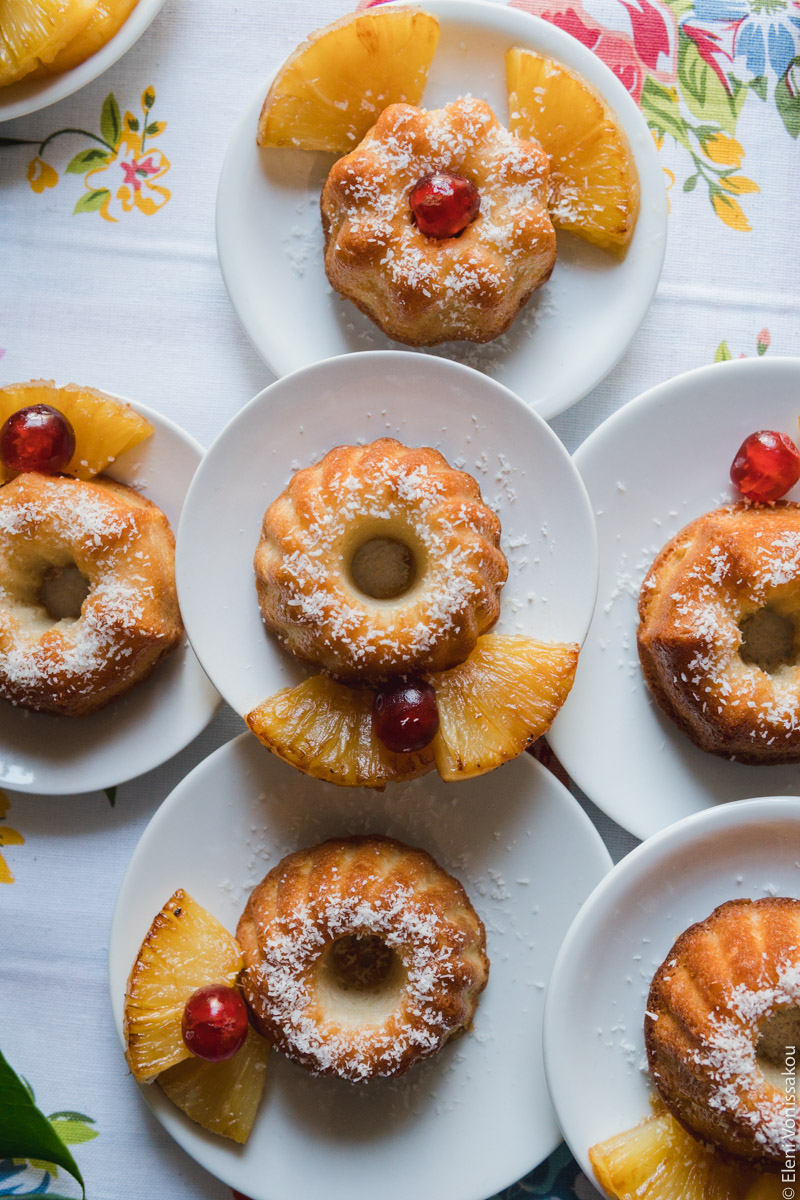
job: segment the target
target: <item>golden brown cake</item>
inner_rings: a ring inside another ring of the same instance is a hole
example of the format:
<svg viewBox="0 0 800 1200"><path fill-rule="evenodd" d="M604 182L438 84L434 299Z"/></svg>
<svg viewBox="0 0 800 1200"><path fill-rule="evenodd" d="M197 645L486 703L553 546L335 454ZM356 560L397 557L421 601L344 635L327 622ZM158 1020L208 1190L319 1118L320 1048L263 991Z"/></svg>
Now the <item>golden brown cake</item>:
<svg viewBox="0 0 800 1200"><path fill-rule="evenodd" d="M174 579L174 538L162 510L129 487L102 476L90 482L29 471L0 488L0 694L12 703L43 712L71 716L90 714L146 678L183 637Z"/></svg>
<svg viewBox="0 0 800 1200"><path fill-rule="evenodd" d="M334 289L349 298L390 337L411 345L432 345L456 338L485 343L505 331L531 295L550 277L556 258L555 234L547 210L549 159L539 146L504 130L485 101L467 97L430 112L405 104L389 105L356 149L334 163L322 192L321 205L327 277ZM481 210L461 234L440 240L425 235L413 220L408 193L422 179L440 172L452 172L476 185Z"/></svg>
<svg viewBox="0 0 800 1200"><path fill-rule="evenodd" d="M400 1075L470 1025L489 971L484 928L461 885L426 853L385 837L363 836L331 840L285 857L252 892L236 932L245 960L242 988L259 1030L280 1050L317 1075L336 1075L353 1082Z"/></svg>
<svg viewBox="0 0 800 1200"><path fill-rule="evenodd" d="M800 761L800 539L800 505L784 502L769 506L734 504L706 514L688 525L661 550L643 583L639 601L638 649L645 678L658 705L700 749L752 764Z"/></svg>
<svg viewBox="0 0 800 1200"><path fill-rule="evenodd" d="M781 1170L800 1150L794 1092L787 1084L787 1067L794 1064L800 1028L800 900L768 897L760 900L730 900L680 936L653 979L647 1004L645 1038L650 1074L665 1104L689 1132L728 1156L771 1171Z"/></svg>
<svg viewBox="0 0 800 1200"><path fill-rule="evenodd" d="M254 563L259 603L266 626L290 652L346 680L371 679L423 670L443 670L466 659L480 634L493 625L499 614L499 592L507 576L507 561L499 548L500 522L483 502L477 482L467 473L453 469L437 451L429 448L412 449L386 437L365 446L340 446L330 451L318 464L297 472L284 492L266 511Z"/></svg>

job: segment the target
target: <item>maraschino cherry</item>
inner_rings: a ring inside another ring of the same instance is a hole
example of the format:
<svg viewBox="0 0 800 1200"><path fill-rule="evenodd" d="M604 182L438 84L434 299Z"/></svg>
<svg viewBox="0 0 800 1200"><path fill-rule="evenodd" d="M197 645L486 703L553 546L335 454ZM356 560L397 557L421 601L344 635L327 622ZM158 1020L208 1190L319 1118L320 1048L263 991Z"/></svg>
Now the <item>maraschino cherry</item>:
<svg viewBox="0 0 800 1200"><path fill-rule="evenodd" d="M226 985L219 984L200 988L191 995L185 1004L182 1022L182 1034L184 1042L194 1055L207 1061L216 1062L231 1058L242 1046L246 1040L249 1023L247 1009L240 993L234 988Z"/></svg>
<svg viewBox="0 0 800 1200"><path fill-rule="evenodd" d="M36 404L19 410L11 414L0 430L0 457L7 468L14 472L37 471L54 474L64 469L74 454L75 448L75 434L72 426L65 416L56 409L46 404Z"/></svg>
<svg viewBox="0 0 800 1200"><path fill-rule="evenodd" d="M399 753L418 751L428 745L435 735L439 726L439 717L435 691L431 684L420 678L404 677L386 685L376 693L373 703L373 724L377 738L392 752Z"/></svg>
<svg viewBox="0 0 800 1200"><path fill-rule="evenodd" d="M480 195L474 183L462 176L449 172L441 172L424 176L409 192L409 203L417 225L421 232L430 238L443 239L454 237L463 232L477 216L480 209Z"/></svg>
<svg viewBox="0 0 800 1200"><path fill-rule="evenodd" d="M800 478L800 453L794 442L787 434L769 430L763 430L752 434L743 442L732 463L730 477L735 487L749 500L760 503L767 503L780 499Z"/></svg>

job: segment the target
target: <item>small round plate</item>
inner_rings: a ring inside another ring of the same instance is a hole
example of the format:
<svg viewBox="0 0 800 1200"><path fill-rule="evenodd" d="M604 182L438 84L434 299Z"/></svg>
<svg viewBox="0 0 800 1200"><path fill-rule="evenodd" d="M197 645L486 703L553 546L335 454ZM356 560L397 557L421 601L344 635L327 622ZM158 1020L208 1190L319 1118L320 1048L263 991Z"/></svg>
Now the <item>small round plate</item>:
<svg viewBox="0 0 800 1200"><path fill-rule="evenodd" d="M589 1179L594 1178L587 1152L592 1145L632 1127L650 1115L649 1098L652 1091L646 1070L643 1028L646 1002L652 976L666 957L679 934L728 900L776 895L800 898L800 799L776 797L756 799L694 815L659 833L627 856L596 887L571 926L556 960L547 996L544 1023L544 1058L551 1097L565 1140Z"/></svg>
<svg viewBox="0 0 800 1200"><path fill-rule="evenodd" d="M243 716L270 694L303 678L305 671L264 630L257 601L252 563L266 507L281 493L295 469L315 463L334 446L392 436L411 446L433 446L479 481L485 501L499 514L503 528L502 546L509 560L509 579L503 590L499 632L528 634L548 640L581 642L590 622L596 588L594 523L583 485L565 449L546 423L510 392L482 374L446 360L389 351L346 356L303 369L263 390L228 424L205 456L187 496L179 531L176 570L182 613L194 648L207 673L230 705Z"/></svg>
<svg viewBox="0 0 800 1200"><path fill-rule="evenodd" d="M625 259L621 262L569 235L559 235L559 257L551 280L534 296L507 334L484 346L452 341L428 352L464 362L500 380L548 419L568 407L595 386L615 365L636 333L656 289L665 252L667 207L663 173L651 135L634 101L606 65L581 43L557 27L518 9L476 0L432 0L423 7L440 18L441 36L421 103L432 109L468 93L486 99L504 123L508 116L504 54L513 44L548 54L582 74L606 98L628 136L640 175L641 207L635 235ZM333 159L327 154L279 149L259 149L255 141L258 116L269 86L264 84L236 130L222 168L217 205L217 242L221 269L236 313L258 352L279 376L319 359L353 351L396 346L373 323L328 287L322 263L323 240L319 216L319 196Z"/></svg>
<svg viewBox="0 0 800 1200"><path fill-rule="evenodd" d="M110 979L114 1017L121 1034L127 976L154 915L179 885L234 931L249 891L287 852L331 837L366 832L385 834L424 848L462 881L486 926L491 970L471 1031L399 1079L354 1086L335 1079L316 1079L274 1051L263 1100L247 1146L241 1148L205 1132L175 1109L156 1085L141 1090L159 1121L189 1155L217 1177L254 1200L280 1200L295 1195L351 1200L356 1172L358 1194L390 1200L483 1200L528 1172L561 1140L548 1101L541 1056L541 1024L546 982L564 932L589 891L611 866L608 852L578 804L546 769L526 755L505 767L501 790L489 775L460 785L456 805L452 790L433 775L380 793L338 788L299 775L245 734L212 754L178 785L155 815L135 851L120 890L110 935ZM120 1079L127 1069L120 1053Z"/></svg>
<svg viewBox="0 0 800 1200"><path fill-rule="evenodd" d="M113 38L81 64L59 75L35 81L23 79L16 83L0 89L0 123L35 112L69 96L91 82L108 69L138 41L162 7L164 0L138 0L136 6Z"/></svg>
<svg viewBox="0 0 800 1200"><path fill-rule="evenodd" d="M72 719L34 713L0 700L0 785L16 791L50 795L82 793L110 787L154 769L184 748L210 721L220 701L186 640L157 669L154 676L91 716ZM176 530L186 492L204 452L197 442L170 420L142 404L125 400L152 423L156 432L130 452L119 457L108 474L132 486L159 505Z"/></svg>
<svg viewBox="0 0 800 1200"><path fill-rule="evenodd" d="M800 388L800 359L748 359L719 364L683 374L636 398L604 422L581 446L573 458L588 489L597 522L600 557L600 579L596 609L571 694L547 737L568 773L602 810L641 839L708 805L746 797L756 790L785 795L800 791L798 766L746 766L700 751L655 707L641 673L636 646L638 593L645 574L660 548L693 518L737 498L728 477L732 458L745 437L759 428L777 429L797 437ZM800 501L800 485L787 496Z"/></svg>

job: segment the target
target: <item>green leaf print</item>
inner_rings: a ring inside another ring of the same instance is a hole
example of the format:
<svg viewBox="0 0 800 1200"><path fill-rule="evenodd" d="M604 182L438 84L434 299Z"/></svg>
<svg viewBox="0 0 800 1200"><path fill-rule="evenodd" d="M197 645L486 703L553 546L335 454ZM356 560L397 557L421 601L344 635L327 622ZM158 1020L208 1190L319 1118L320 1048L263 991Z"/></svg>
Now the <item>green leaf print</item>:
<svg viewBox="0 0 800 1200"><path fill-rule="evenodd" d="M99 189L85 192L78 200L73 211L74 214L86 212L91 212L99 210L107 198L111 196L108 189Z"/></svg>
<svg viewBox="0 0 800 1200"><path fill-rule="evenodd" d="M732 359L732 355L726 340L723 340L718 346L714 356L714 363L727 361Z"/></svg>
<svg viewBox="0 0 800 1200"><path fill-rule="evenodd" d="M788 79L791 72L795 76L800 76L800 57L794 59L785 76L778 81L775 92L776 105L785 126L791 137L797 139L800 134L800 96L789 85Z"/></svg>
<svg viewBox="0 0 800 1200"><path fill-rule="evenodd" d="M695 43L682 32L679 43L678 79L682 94L690 111L701 120L715 119L723 129L731 135L735 133L737 121L747 95L748 89L736 80L731 78L732 93L728 92L711 67L704 62Z"/></svg>
<svg viewBox="0 0 800 1200"><path fill-rule="evenodd" d="M67 1147L52 1124L36 1106L27 1088L0 1053L0 1112L3 1118L0 1122L0 1159L37 1159L48 1163L53 1162L64 1168L79 1184L85 1197L85 1186L78 1166Z"/></svg>
<svg viewBox="0 0 800 1200"><path fill-rule="evenodd" d="M110 153L98 147L93 147L77 153L70 161L65 169L66 173L83 174L93 168L110 161L111 157Z"/></svg>
<svg viewBox="0 0 800 1200"><path fill-rule="evenodd" d="M121 133L121 116L119 107L113 93L109 93L103 104L101 115L100 126L102 137L111 145L116 147Z"/></svg>
<svg viewBox="0 0 800 1200"><path fill-rule="evenodd" d="M89 1126L94 1123L91 1118L75 1114L75 1119L65 1119L57 1114L52 1114L49 1119L51 1124L61 1139L66 1145L79 1144L93 1140L99 1136L97 1131Z"/></svg>
<svg viewBox="0 0 800 1200"><path fill-rule="evenodd" d="M669 135L686 148L689 149L689 139L686 122L681 114L679 99L672 89L666 88L655 80L652 76L648 76L645 81L640 102L642 112L650 128L662 135Z"/></svg>

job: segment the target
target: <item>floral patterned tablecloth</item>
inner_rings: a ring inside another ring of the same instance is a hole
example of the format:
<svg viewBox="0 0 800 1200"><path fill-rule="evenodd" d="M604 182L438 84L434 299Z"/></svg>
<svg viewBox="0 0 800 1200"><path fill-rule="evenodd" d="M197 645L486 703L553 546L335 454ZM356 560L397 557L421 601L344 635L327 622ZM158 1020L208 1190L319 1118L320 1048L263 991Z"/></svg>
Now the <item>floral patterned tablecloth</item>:
<svg viewBox="0 0 800 1200"><path fill-rule="evenodd" d="M214 194L222 156L240 112L303 35L348 11L348 0L290 0L280 5L254 0L169 0L146 34L120 62L85 90L43 111L0 127L0 384L33 377L81 380L153 405L207 444L241 406L272 379L236 324L219 275L213 237ZM800 353L797 216L800 187L800 4L794 0L512 0L515 5L557 24L596 51L639 103L659 149L671 206L669 244L662 282L647 318L620 366L587 397L552 423L570 450L624 401L675 373L715 360L747 355ZM174 785L210 751L240 731L239 720L225 709L194 744L160 769L108 793L58 799L0 792L0 1047L72 1150L93 1200L169 1195L172 1200L226 1200L230 1192L186 1158L153 1120L123 1072L107 999L106 954L111 910L124 868L148 818ZM537 1197L586 1200L596 1194L563 1145L545 1164L503 1194L505 1200ZM78 1196L75 1181L39 1162L0 1160L0 1196ZM617 859L634 842L581 797Z"/></svg>

